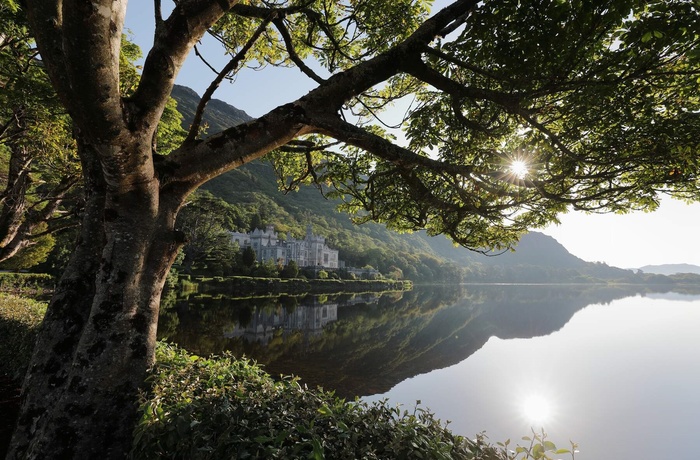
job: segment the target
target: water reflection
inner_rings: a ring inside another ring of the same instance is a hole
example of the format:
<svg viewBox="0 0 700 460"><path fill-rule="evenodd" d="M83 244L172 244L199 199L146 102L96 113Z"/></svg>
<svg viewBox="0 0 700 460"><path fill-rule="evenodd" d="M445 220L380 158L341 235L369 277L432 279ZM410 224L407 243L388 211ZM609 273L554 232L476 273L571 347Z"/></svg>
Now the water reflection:
<svg viewBox="0 0 700 460"><path fill-rule="evenodd" d="M571 438L581 446L577 460L617 458L690 460L697 458L696 446L700 415L700 337L696 332L700 321L700 301L689 296L644 295L630 297L587 307L573 316L562 329L546 336L508 340L491 337L480 350L457 364L404 380L385 393L364 398L369 401L387 398L392 405L401 404L409 409L418 399L444 420L451 420L450 428L457 433L470 436L484 429L492 441L515 439L542 426L557 446L566 446ZM543 405L549 406L549 415L537 417L531 414L542 410Z"/></svg>
<svg viewBox="0 0 700 460"><path fill-rule="evenodd" d="M296 374L307 384L335 390L339 395L349 398L385 392L405 379L458 363L477 351L493 336L505 339L547 335L563 327L575 313L588 305L605 303L640 293L643 287L541 286L489 285L484 286L418 287L410 292L377 294L292 297L288 296L240 299L202 297L192 296L186 299L172 299L164 304L159 327L159 336L202 356L229 350L237 356L247 356L261 363L270 374Z"/></svg>
<svg viewBox="0 0 700 460"><path fill-rule="evenodd" d="M338 320L338 308L341 304L345 307L360 304L376 303L379 297L377 294L363 294L354 296L338 296L330 299L326 296L309 296L302 299L303 304L299 306L297 298L291 297L280 297L280 307L271 309L257 309L251 312L251 321L234 323L231 330L225 330L223 335L227 338L242 338L247 342L256 342L266 346L280 330L284 337L299 332L306 336L316 336L322 334L324 328L329 324Z"/></svg>

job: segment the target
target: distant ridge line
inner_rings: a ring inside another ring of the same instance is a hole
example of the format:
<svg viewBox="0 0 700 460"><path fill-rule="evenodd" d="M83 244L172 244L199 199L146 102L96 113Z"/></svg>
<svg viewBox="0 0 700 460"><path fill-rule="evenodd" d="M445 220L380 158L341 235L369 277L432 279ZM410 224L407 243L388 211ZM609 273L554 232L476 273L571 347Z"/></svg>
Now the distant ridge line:
<svg viewBox="0 0 700 460"><path fill-rule="evenodd" d="M683 263L679 264L669 264L647 265L638 268L645 273L648 273L664 275L670 275L683 273L687 273L700 274L700 266L690 264Z"/></svg>

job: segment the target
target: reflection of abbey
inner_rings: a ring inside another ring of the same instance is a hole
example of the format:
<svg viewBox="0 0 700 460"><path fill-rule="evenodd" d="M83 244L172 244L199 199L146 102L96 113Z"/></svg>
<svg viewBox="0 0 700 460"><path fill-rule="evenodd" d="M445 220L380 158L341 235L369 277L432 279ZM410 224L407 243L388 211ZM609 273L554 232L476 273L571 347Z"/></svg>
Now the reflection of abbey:
<svg viewBox="0 0 700 460"><path fill-rule="evenodd" d="M299 240L291 237L286 240L280 240L272 225L268 225L265 230L256 229L249 233L232 232L231 236L233 241L238 243L240 248L252 247L259 262L272 261L283 266L293 259L299 267L320 266L328 268L339 268L338 251L330 248L325 244L325 238L312 233L311 226L307 226L307 232L304 239Z"/></svg>
<svg viewBox="0 0 700 460"><path fill-rule="evenodd" d="M379 297L376 293L355 294L350 298L343 299L342 303L335 301L328 302L320 301L315 297L303 300L303 304L298 306L291 311L284 308L278 308L273 310L255 309L249 323L245 325L234 323L233 328L224 332L224 336L228 338L235 338L240 337L249 342L257 342L266 344L273 339L277 330L281 329L284 335L300 331L305 335L319 335L327 324L338 320L338 306L349 306L359 304L377 304Z"/></svg>

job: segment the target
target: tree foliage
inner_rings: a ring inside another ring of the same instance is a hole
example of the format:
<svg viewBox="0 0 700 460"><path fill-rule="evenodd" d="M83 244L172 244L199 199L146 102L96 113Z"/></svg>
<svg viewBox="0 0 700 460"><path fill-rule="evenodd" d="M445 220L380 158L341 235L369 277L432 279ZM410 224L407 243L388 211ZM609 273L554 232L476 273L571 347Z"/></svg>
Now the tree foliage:
<svg viewBox="0 0 700 460"><path fill-rule="evenodd" d="M223 262L227 261L231 263L238 248L235 248L229 233L233 228L236 210L221 199L214 197L210 192L202 191L196 193L193 198L181 211L178 218L178 224L188 240L183 248L184 256L182 264L185 273L191 273L192 265L196 263L205 263L208 259Z"/></svg>
<svg viewBox="0 0 700 460"><path fill-rule="evenodd" d="M346 199L343 209L355 214L358 221L378 220L397 230L428 229L432 234L445 233L470 248L499 247L512 243L524 230L556 221L556 215L569 209L624 212L634 209L654 210L660 193L693 200L698 199L698 97L694 86L698 77L698 9L690 2L592 2L478 2L431 40L403 54L395 71L410 81L417 102L402 123L409 143L406 148L391 142L390 134L372 126L361 129L339 124L329 135L344 142L343 152L297 158L296 166L277 167L292 185L300 172L333 184L337 196ZM513 161L522 161L528 170L522 177L509 171ZM288 154L280 154L277 161L283 165L293 162ZM470 2L457 2L439 15ZM347 104L363 105L361 95ZM401 85L392 80L383 90ZM396 98L384 95L382 105Z"/></svg>
<svg viewBox="0 0 700 460"><path fill-rule="evenodd" d="M11 266L25 268L42 261L53 240L47 236L51 231L65 227L66 215L62 203L68 196L78 179L78 167L75 155L75 144L71 136L70 120L61 106L37 57L38 52L31 38L23 12L13 3L4 3L0 8L0 125L0 165L2 190L0 194L0 261L7 261L18 255L21 261L8 262Z"/></svg>

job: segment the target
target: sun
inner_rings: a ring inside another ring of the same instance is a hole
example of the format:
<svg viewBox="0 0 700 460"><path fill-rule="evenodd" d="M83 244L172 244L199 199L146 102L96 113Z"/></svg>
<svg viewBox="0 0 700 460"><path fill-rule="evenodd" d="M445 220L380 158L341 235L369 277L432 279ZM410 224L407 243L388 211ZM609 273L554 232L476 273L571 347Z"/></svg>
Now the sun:
<svg viewBox="0 0 700 460"><path fill-rule="evenodd" d="M509 172L516 176L519 179L523 179L528 174L529 170L529 166L527 162L521 159L517 159L512 161L509 167Z"/></svg>
<svg viewBox="0 0 700 460"><path fill-rule="evenodd" d="M523 400L521 407L523 416L532 423L541 425L551 420L552 414L552 408L550 402L545 398L539 395L531 395Z"/></svg>

